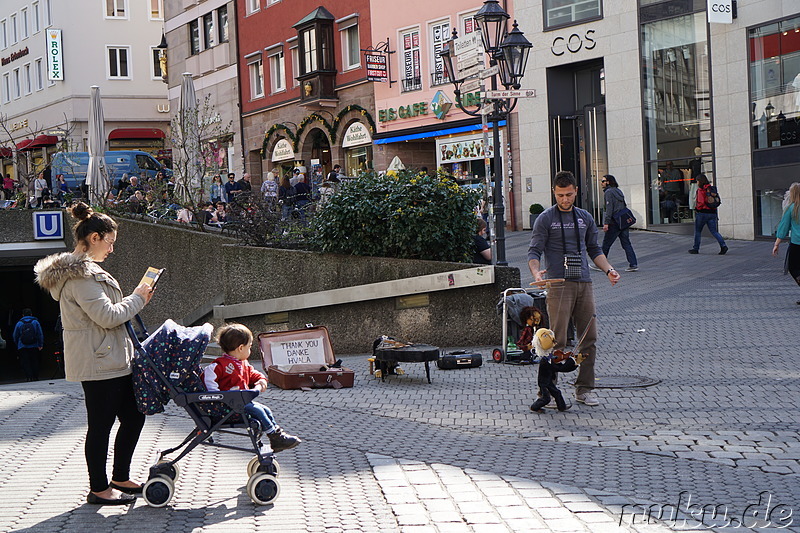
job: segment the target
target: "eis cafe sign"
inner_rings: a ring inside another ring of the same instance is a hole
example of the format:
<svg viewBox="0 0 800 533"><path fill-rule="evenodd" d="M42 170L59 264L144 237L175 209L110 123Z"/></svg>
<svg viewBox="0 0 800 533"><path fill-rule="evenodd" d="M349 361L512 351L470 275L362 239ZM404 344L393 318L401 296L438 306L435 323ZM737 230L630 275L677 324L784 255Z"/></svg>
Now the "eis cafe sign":
<svg viewBox="0 0 800 533"><path fill-rule="evenodd" d="M50 29L46 30L47 48L48 81L63 81L64 79L61 32L61 29Z"/></svg>

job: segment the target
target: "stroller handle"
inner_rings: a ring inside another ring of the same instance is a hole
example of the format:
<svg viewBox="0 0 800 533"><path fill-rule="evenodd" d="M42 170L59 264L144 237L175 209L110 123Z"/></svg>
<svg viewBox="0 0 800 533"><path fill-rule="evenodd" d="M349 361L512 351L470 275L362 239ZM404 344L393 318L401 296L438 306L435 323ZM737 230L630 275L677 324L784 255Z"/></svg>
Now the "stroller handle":
<svg viewBox="0 0 800 533"><path fill-rule="evenodd" d="M132 319L125 322L125 326L129 336L133 342L134 348L138 351L142 349L142 345L140 340L132 323L135 319L137 325L143 334L146 339L148 335L148 332L139 314L136 314Z"/></svg>

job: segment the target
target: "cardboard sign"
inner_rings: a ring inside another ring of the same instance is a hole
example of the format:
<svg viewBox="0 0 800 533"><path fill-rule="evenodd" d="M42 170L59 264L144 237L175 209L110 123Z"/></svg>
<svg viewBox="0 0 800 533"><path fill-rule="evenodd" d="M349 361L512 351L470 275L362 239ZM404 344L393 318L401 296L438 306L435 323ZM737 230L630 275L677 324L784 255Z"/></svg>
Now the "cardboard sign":
<svg viewBox="0 0 800 533"><path fill-rule="evenodd" d="M277 365L312 364L326 365L325 346L322 336L313 338L279 341L270 341L270 349L272 357L272 364Z"/></svg>

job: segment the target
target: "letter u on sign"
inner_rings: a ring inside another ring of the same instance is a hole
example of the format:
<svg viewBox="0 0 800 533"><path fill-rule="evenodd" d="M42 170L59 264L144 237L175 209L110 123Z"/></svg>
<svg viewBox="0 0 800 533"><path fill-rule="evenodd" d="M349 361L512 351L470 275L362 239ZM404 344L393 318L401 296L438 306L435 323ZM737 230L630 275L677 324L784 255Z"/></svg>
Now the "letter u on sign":
<svg viewBox="0 0 800 533"><path fill-rule="evenodd" d="M34 240L60 239L64 239L63 218L63 213L60 211L38 211L33 213L34 233Z"/></svg>

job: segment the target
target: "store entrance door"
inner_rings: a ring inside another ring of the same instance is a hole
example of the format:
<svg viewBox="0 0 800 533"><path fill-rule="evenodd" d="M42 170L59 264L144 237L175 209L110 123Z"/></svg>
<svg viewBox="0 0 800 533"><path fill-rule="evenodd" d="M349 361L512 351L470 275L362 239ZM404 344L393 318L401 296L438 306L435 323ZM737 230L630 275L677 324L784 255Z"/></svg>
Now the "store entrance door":
<svg viewBox="0 0 800 533"><path fill-rule="evenodd" d="M583 113L570 115L557 115L551 118L551 151L552 167L557 172L564 170L572 171L579 183L579 196L576 202L578 206L589 211L598 223L602 221L603 193L600 182L603 175L608 174L606 123L605 105L591 105L584 108Z"/></svg>

